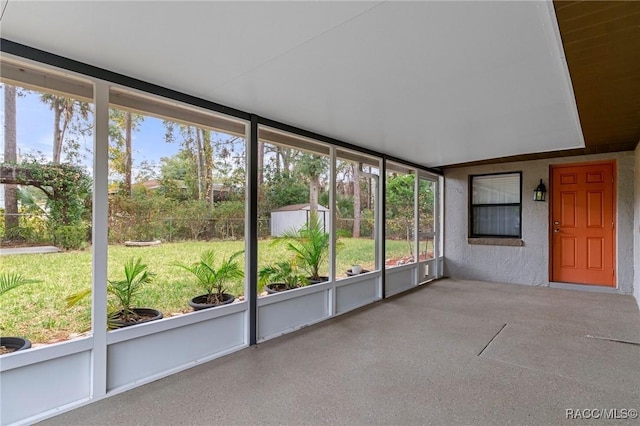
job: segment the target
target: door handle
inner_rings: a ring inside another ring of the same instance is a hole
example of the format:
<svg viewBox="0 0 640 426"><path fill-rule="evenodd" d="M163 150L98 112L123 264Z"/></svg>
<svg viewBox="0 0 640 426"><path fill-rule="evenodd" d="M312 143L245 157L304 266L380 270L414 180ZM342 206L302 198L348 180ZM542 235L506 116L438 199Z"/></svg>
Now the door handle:
<svg viewBox="0 0 640 426"><path fill-rule="evenodd" d="M560 231L560 229L556 229L558 228L554 229L555 234L556 233L559 233Z"/></svg>

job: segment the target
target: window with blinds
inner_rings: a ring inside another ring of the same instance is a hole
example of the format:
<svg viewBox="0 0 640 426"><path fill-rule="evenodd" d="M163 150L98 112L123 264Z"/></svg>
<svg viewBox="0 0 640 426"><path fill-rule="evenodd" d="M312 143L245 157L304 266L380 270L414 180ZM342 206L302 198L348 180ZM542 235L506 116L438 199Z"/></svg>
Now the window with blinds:
<svg viewBox="0 0 640 426"><path fill-rule="evenodd" d="M470 237L512 237L521 238L521 190L522 172L517 172L486 175L473 175L469 176L470 198Z"/></svg>

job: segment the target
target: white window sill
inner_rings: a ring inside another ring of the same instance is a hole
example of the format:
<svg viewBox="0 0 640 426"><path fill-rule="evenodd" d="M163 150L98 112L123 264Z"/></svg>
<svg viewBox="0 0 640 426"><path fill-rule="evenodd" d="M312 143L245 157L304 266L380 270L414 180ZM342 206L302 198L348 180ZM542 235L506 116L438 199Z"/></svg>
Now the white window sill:
<svg viewBox="0 0 640 426"><path fill-rule="evenodd" d="M506 246L524 246L524 241L519 238L468 238L468 244L475 245L483 245Z"/></svg>

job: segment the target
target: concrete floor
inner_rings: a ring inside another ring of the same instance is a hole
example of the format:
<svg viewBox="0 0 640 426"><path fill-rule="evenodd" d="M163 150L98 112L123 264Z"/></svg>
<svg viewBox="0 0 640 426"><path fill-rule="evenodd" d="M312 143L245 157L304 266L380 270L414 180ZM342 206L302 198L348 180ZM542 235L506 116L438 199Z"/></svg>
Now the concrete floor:
<svg viewBox="0 0 640 426"><path fill-rule="evenodd" d="M589 337L596 336L640 343L640 314L635 300L630 296L446 279L334 319L230 355L45 421L46 425L122 425L385 424L519 424L545 425L576 423L566 418L566 409L617 409L620 418L624 410L640 410L640 346ZM617 420L616 424L639 424L640 420Z"/></svg>

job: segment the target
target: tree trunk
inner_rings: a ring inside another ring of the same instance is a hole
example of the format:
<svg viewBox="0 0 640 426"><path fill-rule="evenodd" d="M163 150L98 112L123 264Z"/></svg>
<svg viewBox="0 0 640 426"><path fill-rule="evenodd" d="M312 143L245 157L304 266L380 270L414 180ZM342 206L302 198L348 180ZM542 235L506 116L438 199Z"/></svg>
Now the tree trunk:
<svg viewBox="0 0 640 426"><path fill-rule="evenodd" d="M360 174L359 165L357 164L353 164L353 195L354 211L353 234L353 238L360 238L360 230L361 208Z"/></svg>
<svg viewBox="0 0 640 426"><path fill-rule="evenodd" d="M260 141L258 141L258 150L257 157L258 165L257 163L258 171L258 185L262 185L264 178L264 161L265 149L264 142Z"/></svg>
<svg viewBox="0 0 640 426"><path fill-rule="evenodd" d="M16 110L16 87L5 84L4 103L4 116L5 120L4 135L4 162L9 163L17 163ZM17 185L4 184L5 210L4 214L5 226L5 237L11 233L9 231L19 226L19 222L17 198Z"/></svg>
<svg viewBox="0 0 640 426"><path fill-rule="evenodd" d="M280 175L281 173L280 159L281 157L281 148L278 146L276 146L275 149L275 169L276 175Z"/></svg>
<svg viewBox="0 0 640 426"><path fill-rule="evenodd" d="M125 154L124 175L125 173L124 191L128 196L132 195L132 112L125 112Z"/></svg>
<svg viewBox="0 0 640 426"><path fill-rule="evenodd" d="M198 200L202 200L205 199L204 194L205 194L204 187L204 180L205 182L204 173L204 162L203 147L201 133L200 129L196 128L195 130L196 136L197 173L198 196Z"/></svg>
<svg viewBox="0 0 640 426"><path fill-rule="evenodd" d="M280 148L280 152L282 159L282 168L283 172L288 173L290 172L290 164L291 150L290 148L286 148L282 147L284 148Z"/></svg>
<svg viewBox="0 0 640 426"><path fill-rule="evenodd" d="M61 159L62 144L62 140L63 136L60 129L60 125L62 117L63 107L63 101L56 96L52 101L52 108L54 112L53 146L52 161L55 164L59 164Z"/></svg>
<svg viewBox="0 0 640 426"><path fill-rule="evenodd" d="M319 181L319 177L313 176L310 181L310 186L309 184L310 192L310 198L309 196L310 204L310 212L318 212L318 204L319 188L320 184Z"/></svg>
<svg viewBox="0 0 640 426"><path fill-rule="evenodd" d="M213 176L213 170L214 166L213 157L213 148L211 138L211 132L207 130L202 130L203 151L204 163L204 171L205 193L206 199L213 203L214 201Z"/></svg>
<svg viewBox="0 0 640 426"><path fill-rule="evenodd" d="M372 198L373 192L377 189L374 189L374 185L372 185L372 179L369 175L366 180L367 180L367 192L366 196L367 200L367 209L372 209ZM367 173L371 174L371 167L370 166Z"/></svg>

